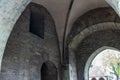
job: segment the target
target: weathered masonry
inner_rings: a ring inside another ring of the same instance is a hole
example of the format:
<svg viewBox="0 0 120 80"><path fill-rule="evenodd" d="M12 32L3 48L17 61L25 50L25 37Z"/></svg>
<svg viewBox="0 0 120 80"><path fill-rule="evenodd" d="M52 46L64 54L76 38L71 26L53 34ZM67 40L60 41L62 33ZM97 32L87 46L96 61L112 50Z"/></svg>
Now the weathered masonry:
<svg viewBox="0 0 120 80"><path fill-rule="evenodd" d="M63 0L0 0L0 80L58 80L120 80L120 75L119 71L120 57L120 0Z"/></svg>

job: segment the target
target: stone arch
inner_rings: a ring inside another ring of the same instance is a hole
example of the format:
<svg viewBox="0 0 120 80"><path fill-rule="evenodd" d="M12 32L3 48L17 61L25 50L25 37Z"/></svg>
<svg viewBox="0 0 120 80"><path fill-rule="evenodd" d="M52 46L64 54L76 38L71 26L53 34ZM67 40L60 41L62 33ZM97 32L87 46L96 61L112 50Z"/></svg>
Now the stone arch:
<svg viewBox="0 0 120 80"><path fill-rule="evenodd" d="M120 28L120 23L110 22L106 22L102 23L99 23L91 26L87 28L86 28L73 38L71 43L69 44L69 48L72 49L76 49L77 47L81 42L84 38L93 33L99 31L111 29L114 30L119 30Z"/></svg>
<svg viewBox="0 0 120 80"><path fill-rule="evenodd" d="M120 21L119 17L111 7L102 7L104 8L99 8L93 9L87 12L81 16L77 18L72 26L72 28L70 32L69 33L67 39L68 37L70 39L70 41L68 39L67 43L68 41L67 45L68 44L70 43L71 39L73 39L77 34L80 34L78 33L84 30L84 29L91 26L99 23L110 22L114 22L119 23ZM102 13L105 12L104 14Z"/></svg>
<svg viewBox="0 0 120 80"><path fill-rule="evenodd" d="M112 26L113 25L117 23L117 25L120 21L119 17L111 7L101 7L103 8L99 8L93 9L87 12L81 16L79 17L78 18L74 23L72 26L72 28L68 35L66 39L66 43L65 47L66 49L65 50L65 54L63 54L65 58L66 63L67 62L68 64L68 60L67 61L66 59L68 59L68 55L69 55L68 52L68 45L69 47L72 41L74 37L75 39L75 36L79 34L81 32L85 30L87 30L87 28L94 25L95 26L97 25L95 24L106 23L104 22L108 23L113 22Z"/></svg>
<svg viewBox="0 0 120 80"><path fill-rule="evenodd" d="M113 50L119 52L120 52L120 50L117 49L113 47L104 46L98 49L94 52L91 54L86 63L84 72L84 76L85 80L89 80L89 72L88 74L89 70L90 65L97 55L101 52L107 49Z"/></svg>
<svg viewBox="0 0 120 80"><path fill-rule="evenodd" d="M104 22L106 23L99 23L95 25L93 25L87 28L82 31L72 39L72 40L68 47L69 55L69 65L70 75L70 79L72 80L75 79L73 80L78 80L77 77L76 61L76 57L75 56L76 50L77 48L84 39L91 34L99 31L108 30L120 30L120 23L108 22Z"/></svg>
<svg viewBox="0 0 120 80"><path fill-rule="evenodd" d="M48 79L54 80L58 80L58 74L56 66L50 61L47 61L43 63L41 69L41 80L50 80Z"/></svg>
<svg viewBox="0 0 120 80"><path fill-rule="evenodd" d="M30 3L24 11L18 20L13 28L13 29L8 40L5 50L2 63L1 73L0 78L4 80L8 79L8 78L8 76L11 76L9 79L12 80L19 78L18 80L21 80L26 77L27 78L31 80L36 79L36 80L40 80L40 69L42 62L52 58L52 61L56 64L57 68L58 67L60 63L59 62L60 59L59 56L57 58L56 55L59 55L59 50L57 43L57 39L56 34L57 36L55 29L55 25L54 21L52 17L45 7L42 6L34 3ZM30 8L31 6L36 7L36 5L39 9L41 13L39 14L45 17L45 35L45 39L43 39L38 36L37 36L29 31L30 13ZM23 74L25 75L20 77L21 74ZM53 60L53 58L55 58L54 61ZM25 70L25 66L27 67ZM58 54L56 54L57 52ZM52 53L52 57L51 55ZM15 58L12 58L13 57ZM59 70L58 71L59 73ZM9 74L10 73L12 74Z"/></svg>
<svg viewBox="0 0 120 80"><path fill-rule="evenodd" d="M30 4L30 0L25 0L22 2L21 0L21 3L17 2L13 2L15 1L12 2L19 7L16 8L16 12L12 11L11 14L13 14L14 12L15 16L10 17L10 13L5 19L8 19L6 18L10 19L8 23L6 25L4 20L3 19L4 22L1 27L4 27L0 29L2 30L0 31L2 35L1 34L0 41L0 45L1 43L0 50L0 54L1 52L0 57L0 70L1 68L2 61L3 57L3 54L5 50L6 46L8 42L8 40L14 28L15 23L17 22L19 18L23 15L22 13L27 9L29 8L30 10L30 8L35 9L33 8L38 7L38 9L43 10L41 14L43 16L44 12L46 16L47 14L47 17L44 16L44 17L48 19L44 21L47 22L47 20L50 20L50 23L52 24L46 25L52 27L53 29L53 33L54 31L56 36L55 25L54 21L51 15L45 7L44 6L31 2ZM50 28L47 28L46 31L49 30L47 31L51 31ZM50 32L48 32L51 34L54 34ZM11 6L14 7L16 6ZM4 15L3 17L5 17ZM17 5L18 4L20 5ZM52 25L54 26L51 26Z"/></svg>
<svg viewBox="0 0 120 80"><path fill-rule="evenodd" d="M0 19L1 23L0 24L0 29L1 27L0 32L1 36L0 37L0 45L1 43L0 50L0 68L1 70L1 66L3 55L7 42L8 39L10 34L11 34L12 30L14 26L14 25L20 16L21 14L29 3L30 3L31 0L27 0L15 1L2 0L0 4L2 7L0 9L1 10L0 13L2 15ZM3 5L4 3L4 7Z"/></svg>
<svg viewBox="0 0 120 80"><path fill-rule="evenodd" d="M5 47L9 36L12 30L15 23L19 17L20 15L28 4L32 1L31 0L27 0L15 1L2 0L1 3L2 9L1 7L1 12L0 12L2 16L0 19L1 22L0 27L1 25L0 29L1 28L0 34L2 34L0 38L0 45L1 43L0 48L0 54L1 52L0 56L0 60L1 58L0 63L1 64L2 59ZM3 5L4 3L4 7Z"/></svg>
<svg viewBox="0 0 120 80"><path fill-rule="evenodd" d="M96 32L107 30L120 30L120 20L118 16L111 8L107 7L108 8L104 7L106 8L100 8L92 10L86 13L82 16L81 16L77 19L73 25L73 26L70 33L72 35L68 35L66 52L68 52L65 54L70 53L68 54L69 56L69 70L70 80L78 80L76 66L76 57L75 55L77 47L78 47L85 38L92 34ZM102 10L103 11L107 12L104 14L102 14Z"/></svg>

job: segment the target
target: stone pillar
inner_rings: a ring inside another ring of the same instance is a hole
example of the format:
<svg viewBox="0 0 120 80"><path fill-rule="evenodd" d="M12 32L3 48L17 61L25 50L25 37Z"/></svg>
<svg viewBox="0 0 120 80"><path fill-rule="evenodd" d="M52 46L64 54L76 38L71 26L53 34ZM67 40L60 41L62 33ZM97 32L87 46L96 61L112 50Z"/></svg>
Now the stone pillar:
<svg viewBox="0 0 120 80"><path fill-rule="evenodd" d="M120 17L120 0L105 0L117 13Z"/></svg>
<svg viewBox="0 0 120 80"><path fill-rule="evenodd" d="M0 68L1 70L1 65L4 51L7 41L12 30L14 25L21 14L27 5L29 4L30 0L0 0Z"/></svg>
<svg viewBox="0 0 120 80"><path fill-rule="evenodd" d="M70 47L69 52L69 74L70 80L78 80L77 77L77 72L76 69L77 71L76 66L76 60L74 50L73 51Z"/></svg>

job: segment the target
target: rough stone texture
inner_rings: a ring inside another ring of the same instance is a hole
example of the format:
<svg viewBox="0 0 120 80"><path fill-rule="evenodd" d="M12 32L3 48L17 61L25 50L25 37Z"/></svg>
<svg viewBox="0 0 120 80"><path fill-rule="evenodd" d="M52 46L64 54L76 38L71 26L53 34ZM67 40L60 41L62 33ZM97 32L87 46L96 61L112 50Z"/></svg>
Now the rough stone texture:
<svg viewBox="0 0 120 80"><path fill-rule="evenodd" d="M103 30L108 30L109 29L116 30L120 30L120 23L112 22L105 22L103 23L99 23L91 26L87 28L86 28L73 38L72 42L69 44L69 48L72 48L72 50L75 50L84 38L95 32Z"/></svg>
<svg viewBox="0 0 120 80"><path fill-rule="evenodd" d="M104 0L107 2L118 14L120 17L120 0Z"/></svg>
<svg viewBox="0 0 120 80"><path fill-rule="evenodd" d="M120 19L116 13L112 8L108 7L103 7L105 8L99 8L91 10L86 13L78 18L74 23L72 28L69 34L67 39L68 41L67 40L68 44L69 44L72 39L83 30L88 27L94 25L98 23L107 22L120 22Z"/></svg>
<svg viewBox="0 0 120 80"><path fill-rule="evenodd" d="M110 7L105 7L103 8L99 8L91 10L86 13L78 18L74 23L72 28L67 38L66 45L67 43L66 48L66 50L64 55L65 57L64 61L65 60L67 63L68 61L67 62L68 59L68 54L66 53L68 53L67 49L68 51L68 46L72 41L76 35L78 35L80 32L89 27L96 24L106 22L114 22L119 23L120 21L120 19L114 10Z"/></svg>
<svg viewBox="0 0 120 80"><path fill-rule="evenodd" d="M103 31L105 30L97 32L96 32L92 34L83 40L81 44L80 43L78 48L77 48L75 53L76 57L76 61L77 69L78 79L83 80L84 80L84 75L85 65L88 59L93 52L102 47L105 46L113 47L117 49L120 49L120 38L119 34L120 36L120 31L118 30L107 30Z"/></svg>
<svg viewBox="0 0 120 80"><path fill-rule="evenodd" d="M82 16L79 17L75 22L67 39L66 53L65 54L67 58L66 61L69 58L69 65L72 65L72 69L69 68L69 74L74 74L72 75L73 77L69 80L73 80L74 78L74 76L76 80L84 80L84 68L87 60L94 51L101 47L106 46L114 47L118 49L119 49L120 45L119 47L120 41L120 36L119 38L120 31L118 30L120 27L120 26L116 26L116 25L116 23L119 24L120 20L118 16L114 11L112 8L97 8L99 9L95 9L88 12ZM80 43L75 45L80 45L74 49L70 47L70 42L71 44L76 36L79 37L78 34L81 33L82 42L81 44L79 39L76 40ZM101 24L101 23L105 23L108 25L101 25L100 27L96 25ZM110 26L106 23L110 23L115 24ZM76 70L77 72L78 79L76 79ZM73 55L77 56L76 57L75 59ZM93 28L89 28L92 26L93 26ZM89 36L86 38L84 37ZM115 29L117 27L116 31ZM97 29L101 28L100 29L100 30ZM113 26L114 28L111 27ZM108 29L106 28L109 27ZM68 52L69 54L67 54ZM69 55L69 57L67 56ZM96 31L93 31L94 30ZM82 33L83 32L85 33ZM89 35L90 34L92 35ZM93 35L95 36L92 36ZM87 54L88 53L90 54ZM75 76L74 75L75 73Z"/></svg>
<svg viewBox="0 0 120 80"><path fill-rule="evenodd" d="M29 28L30 10L28 9L29 7L26 9L17 22L11 34L6 47L4 57L2 63L2 69L0 77L0 80L41 80L41 67L44 62L49 61L53 63L57 69L58 75L58 80L60 80L60 55L59 51L57 35L55 29L55 25L53 20L49 13L48 13L46 9L39 5L41 13L45 18L45 32L44 39L42 39L39 37L29 32ZM51 70L52 72L52 67Z"/></svg>
<svg viewBox="0 0 120 80"><path fill-rule="evenodd" d="M30 1L31 0L0 0L0 70L1 68L1 63L3 56L4 50L9 36L12 30L15 23L22 12L27 5Z"/></svg>

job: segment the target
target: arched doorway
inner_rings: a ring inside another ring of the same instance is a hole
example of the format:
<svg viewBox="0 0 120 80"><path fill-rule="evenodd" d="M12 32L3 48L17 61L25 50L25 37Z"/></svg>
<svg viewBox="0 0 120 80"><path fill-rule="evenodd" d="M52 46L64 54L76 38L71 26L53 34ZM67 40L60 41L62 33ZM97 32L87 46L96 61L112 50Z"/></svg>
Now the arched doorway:
<svg viewBox="0 0 120 80"><path fill-rule="evenodd" d="M110 47L103 47L99 49L94 52L89 58L86 64L85 69L85 79L88 80L118 80L120 76L120 64L119 66L120 62L120 51L114 48Z"/></svg>
<svg viewBox="0 0 120 80"><path fill-rule="evenodd" d="M57 74L58 76L57 72L57 68L56 67L52 62L48 61L44 63L43 64L41 70L41 80L57 80Z"/></svg>
<svg viewBox="0 0 120 80"><path fill-rule="evenodd" d="M83 80L87 80L89 79L85 79L84 74L85 66L88 59L94 51L103 46L107 46L114 47L118 49L120 49L119 43L120 39L118 35L119 35L120 31L119 30L119 21L120 21L115 12L110 8L99 8L88 12L82 16L81 16L77 19L73 25L73 26L70 33L69 34L67 44L66 52L68 52L69 58L69 69L70 75L69 73L70 79L71 80L78 80L78 79ZM104 14L100 13L104 11L107 12ZM95 80L94 77L93 80ZM101 77L100 79L102 79Z"/></svg>

